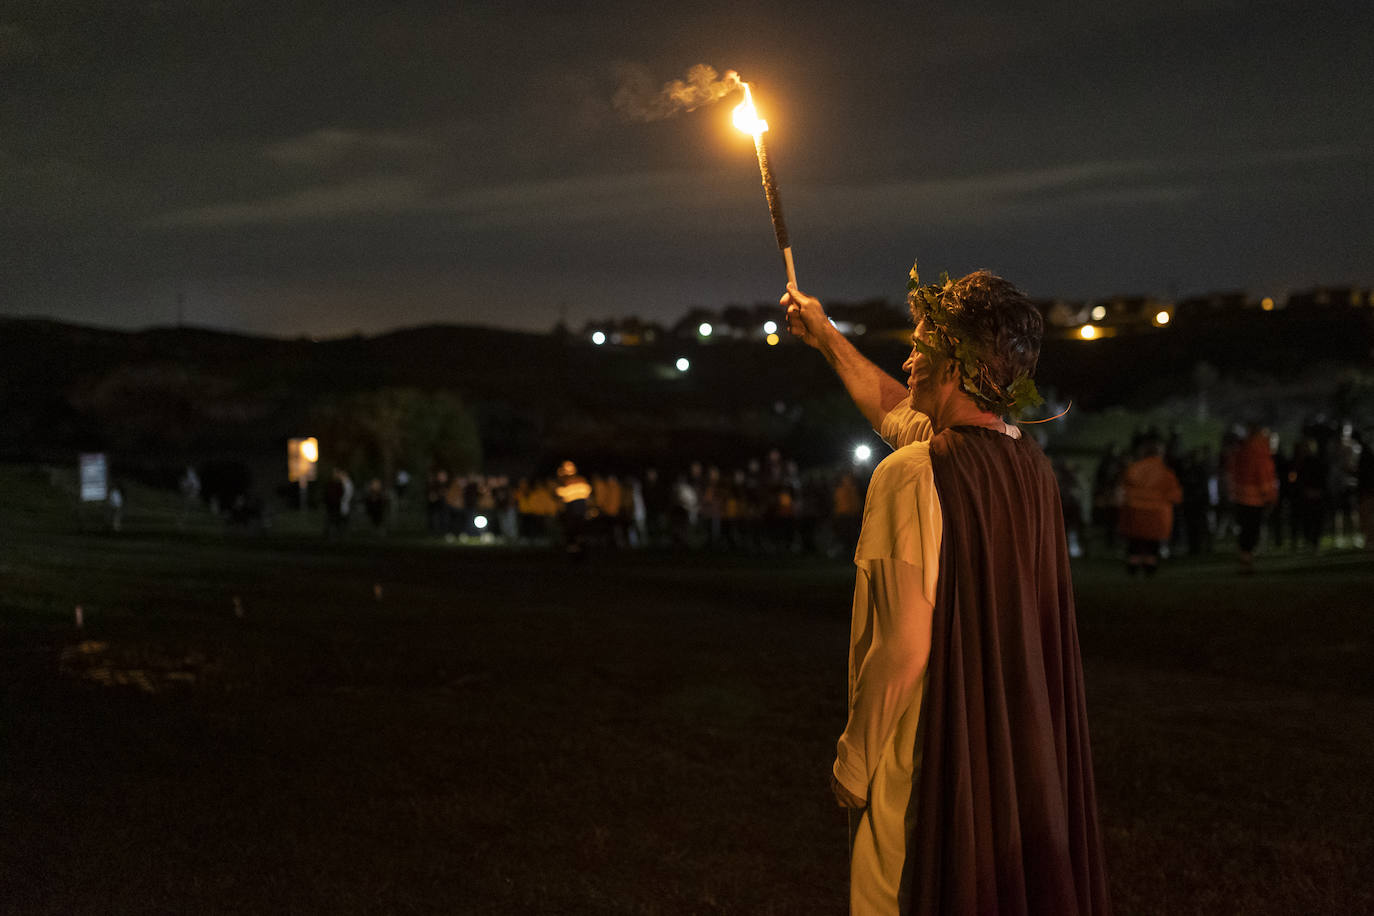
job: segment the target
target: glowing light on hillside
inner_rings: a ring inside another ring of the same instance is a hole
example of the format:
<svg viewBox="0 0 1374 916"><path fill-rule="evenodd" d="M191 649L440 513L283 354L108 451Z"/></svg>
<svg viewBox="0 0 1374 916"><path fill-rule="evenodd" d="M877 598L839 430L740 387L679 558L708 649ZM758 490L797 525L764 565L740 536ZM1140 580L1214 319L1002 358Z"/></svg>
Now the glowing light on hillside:
<svg viewBox="0 0 1374 916"><path fill-rule="evenodd" d="M308 438L291 438L287 440L287 461L288 481L299 485L301 508L304 509L307 488L310 481L317 479L319 452L318 440L312 436Z"/></svg>
<svg viewBox="0 0 1374 916"><path fill-rule="evenodd" d="M1261 309L1265 311L1273 311L1275 307L1275 303L1272 297L1265 297L1261 300L1260 305Z"/></svg>
<svg viewBox="0 0 1374 916"><path fill-rule="evenodd" d="M704 322L699 325L698 332L701 337L710 337L713 332L713 328L711 324L707 322Z"/></svg>
<svg viewBox="0 0 1374 916"><path fill-rule="evenodd" d="M854 457L855 461L862 464L868 462L872 455L871 447L865 444L860 444L854 450Z"/></svg>
<svg viewBox="0 0 1374 916"><path fill-rule="evenodd" d="M1091 318L1095 321L1100 321L1106 318L1107 311L1106 307L1102 305L1098 305L1093 308L1091 312Z"/></svg>
<svg viewBox="0 0 1374 916"><path fill-rule="evenodd" d="M774 335L778 330L778 326L776 322L772 320L764 322L763 330L766 335Z"/></svg>
<svg viewBox="0 0 1374 916"><path fill-rule="evenodd" d="M1092 340L1098 337L1098 329L1094 326L1090 324L1080 326L1079 333L1080 337L1085 340Z"/></svg>
<svg viewBox="0 0 1374 916"><path fill-rule="evenodd" d="M1167 325L1171 320L1171 315L1169 311L1165 310L1160 310L1155 316L1155 323L1160 326Z"/></svg>
<svg viewBox="0 0 1374 916"><path fill-rule="evenodd" d="M766 338L766 341L769 346L777 346L780 342L780 336L776 333L769 333Z"/></svg>
<svg viewBox="0 0 1374 916"><path fill-rule="evenodd" d="M606 335L604 332L597 330L591 336L592 344L599 346L603 345L606 341Z"/></svg>
<svg viewBox="0 0 1374 916"><path fill-rule="evenodd" d="M690 367L690 361L684 357L679 357L675 364L678 371L685 373Z"/></svg>
<svg viewBox="0 0 1374 916"><path fill-rule="evenodd" d="M482 515L476 515L473 520L474 525L477 529L482 530L486 529L488 525L488 520L486 516Z"/></svg>

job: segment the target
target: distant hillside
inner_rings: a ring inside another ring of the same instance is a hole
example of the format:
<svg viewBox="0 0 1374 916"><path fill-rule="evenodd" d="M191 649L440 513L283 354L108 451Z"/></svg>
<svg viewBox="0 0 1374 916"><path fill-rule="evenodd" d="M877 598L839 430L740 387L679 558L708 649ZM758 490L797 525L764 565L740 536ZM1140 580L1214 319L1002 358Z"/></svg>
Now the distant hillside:
<svg viewBox="0 0 1374 916"><path fill-rule="evenodd" d="M818 354L787 338L779 347L735 341L664 341L650 347L596 347L581 339L458 326L420 327L380 335L319 341L263 338L186 327L123 332L37 320L0 319L0 458L66 460L78 449L104 449L126 464L170 467L213 456L279 456L286 437L307 434L311 410L325 397L389 387L458 393L477 417L489 467L523 473L568 454L614 466L649 461L730 460L778 445L801 460L832 461L866 431ZM1236 381L1296 378L1321 367L1369 369L1374 345L1374 309L1317 308L1278 310L1180 310L1169 328L1093 341L1047 339L1041 359L1040 386L1074 399L1080 409L1150 404L1187 394L1215 377ZM862 349L897 374L908 349L899 336L857 338ZM693 363L685 374L672 367L680 355Z"/></svg>
<svg viewBox="0 0 1374 916"><path fill-rule="evenodd" d="M579 340L480 328L437 326L409 329L375 337L319 341L261 338L197 329L159 329L126 333L36 320L0 320L0 455L15 458L65 457L80 449L107 449L131 463L161 462L170 466L210 456L273 453L288 436L307 435L311 409L327 397L388 387L456 391L478 416L488 460L500 465L529 465L571 452L638 461L690 445L708 453L777 441L796 425L797 406L837 393L821 361L803 346L664 346L652 349L596 348ZM694 367L684 374L672 367L679 355L689 355Z"/></svg>

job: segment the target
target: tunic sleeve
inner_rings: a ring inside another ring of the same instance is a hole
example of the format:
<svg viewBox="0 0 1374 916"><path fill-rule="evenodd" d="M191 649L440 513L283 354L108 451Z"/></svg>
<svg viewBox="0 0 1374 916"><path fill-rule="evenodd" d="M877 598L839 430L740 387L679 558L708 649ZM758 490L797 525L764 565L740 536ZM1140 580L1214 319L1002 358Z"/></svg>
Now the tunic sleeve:
<svg viewBox="0 0 1374 916"><path fill-rule="evenodd" d="M875 769L901 717L919 700L930 651L932 605L925 595L922 569L898 560L872 560L861 567L858 574L865 577L871 613L871 642L854 676L848 723L837 745L837 755L833 770L838 781L856 797L867 799Z"/></svg>
<svg viewBox="0 0 1374 916"><path fill-rule="evenodd" d="M930 463L928 442L918 442L892 453L875 467L865 502L861 532L855 555L855 563L860 566L874 559L895 559L923 570L924 592L933 603L938 567L943 518ZM928 422L923 415L911 411L912 415Z"/></svg>
<svg viewBox="0 0 1374 916"><path fill-rule="evenodd" d="M854 622L851 629L850 714L846 728L838 743L834 774L845 788L859 798L867 798L872 777L900 718L919 702L929 653L932 609L937 582L943 518L933 476L928 443L918 441L891 454L875 468L865 504L861 538L855 555L856 571Z"/></svg>
<svg viewBox="0 0 1374 916"><path fill-rule="evenodd" d="M877 432L891 448L898 449L916 442L928 441L932 436L933 432L929 417L911 407L909 401L904 400L885 415Z"/></svg>

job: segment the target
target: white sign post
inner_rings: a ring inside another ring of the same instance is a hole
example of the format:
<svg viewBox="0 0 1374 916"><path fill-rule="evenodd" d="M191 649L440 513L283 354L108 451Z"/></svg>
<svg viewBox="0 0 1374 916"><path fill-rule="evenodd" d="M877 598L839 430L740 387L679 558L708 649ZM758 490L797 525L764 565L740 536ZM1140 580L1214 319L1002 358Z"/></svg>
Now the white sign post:
<svg viewBox="0 0 1374 916"><path fill-rule="evenodd" d="M80 496L81 502L105 502L108 496L108 471L107 458L104 453L81 453L79 458Z"/></svg>

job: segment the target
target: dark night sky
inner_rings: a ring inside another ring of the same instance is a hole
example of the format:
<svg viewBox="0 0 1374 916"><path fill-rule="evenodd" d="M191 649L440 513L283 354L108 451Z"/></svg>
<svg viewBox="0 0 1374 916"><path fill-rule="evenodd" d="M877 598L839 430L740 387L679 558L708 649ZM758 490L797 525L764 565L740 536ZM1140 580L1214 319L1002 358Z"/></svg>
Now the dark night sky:
<svg viewBox="0 0 1374 916"><path fill-rule="evenodd" d="M901 296L913 257L930 273L992 267L1035 295L1184 294L1225 287L1272 295L1321 283L1374 284L1374 14L1368 4L1186 2L897 4L884 2L742 4L562 3L359 3L0 0L0 312L132 328L173 322L182 290L188 323L257 332L331 335L440 321L547 330L565 307L569 322L631 314L671 321L691 306L776 300L784 282L749 140L728 125L734 99L655 123L627 122L610 103L628 67L665 83L699 62L739 70L759 91L803 287L829 300Z"/></svg>

